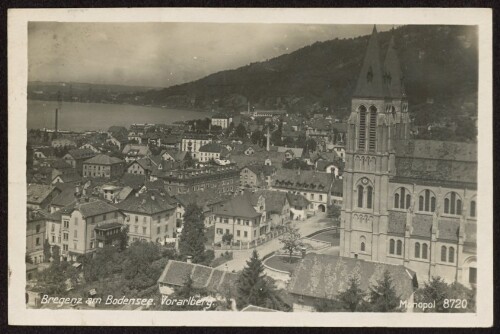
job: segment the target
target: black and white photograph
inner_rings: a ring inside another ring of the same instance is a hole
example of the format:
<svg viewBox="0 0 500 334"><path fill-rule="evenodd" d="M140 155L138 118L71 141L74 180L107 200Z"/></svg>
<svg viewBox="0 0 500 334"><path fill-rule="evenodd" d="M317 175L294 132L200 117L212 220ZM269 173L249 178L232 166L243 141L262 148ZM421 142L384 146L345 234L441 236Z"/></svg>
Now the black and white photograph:
<svg viewBox="0 0 500 334"><path fill-rule="evenodd" d="M474 318L478 327L492 325L492 183L491 90L491 13L487 10L449 10L438 10L426 21L402 10L382 20L370 19L369 13L348 24L336 10L304 12L304 20L296 20L297 10L262 9L262 20L248 21L251 9L231 9L242 16L231 21L217 20L216 10L207 11L207 20L196 20L205 9L161 9L166 16L148 19L132 19L134 9L123 10L112 19L114 9L77 12L49 10L46 16L34 10L17 10L19 24L8 27L23 36L9 51L9 94L9 183L9 236L9 306L33 316L16 318L16 324L79 324L97 313L100 325L142 325L144 317L161 318L165 312L181 324L225 325L219 321L247 326L280 325L279 318L297 322L296 326L434 326L426 318L453 327ZM106 311L118 311L120 318L110 319ZM312 316L327 320L322 324L307 320ZM276 312L268 316L243 312ZM455 313L445 319L440 313Z"/></svg>

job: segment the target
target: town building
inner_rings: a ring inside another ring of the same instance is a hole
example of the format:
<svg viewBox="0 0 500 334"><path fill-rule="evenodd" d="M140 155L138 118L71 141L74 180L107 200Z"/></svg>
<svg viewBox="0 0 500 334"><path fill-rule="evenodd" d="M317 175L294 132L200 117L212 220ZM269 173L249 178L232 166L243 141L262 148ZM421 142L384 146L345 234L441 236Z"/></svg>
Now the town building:
<svg viewBox="0 0 500 334"><path fill-rule="evenodd" d="M142 193L137 193L129 197L116 205L125 215L125 223L128 227L128 235L131 242L138 240L142 240L164 244L165 242L169 242L172 238L176 238L176 204L167 194L157 191L148 190Z"/></svg>
<svg viewBox="0 0 500 334"><path fill-rule="evenodd" d="M49 214L44 210L34 210L28 209L27 211L26 246L26 254L33 264L37 264L41 263L46 260L44 257L44 246L45 236L46 218Z"/></svg>
<svg viewBox="0 0 500 334"><path fill-rule="evenodd" d="M50 204L53 199L62 191L53 185L39 184L32 183L27 185L27 208L34 210L46 210Z"/></svg>
<svg viewBox="0 0 500 334"><path fill-rule="evenodd" d="M124 168L125 164L123 160L103 154L100 154L83 162L83 177L99 177L112 179L120 177L124 172Z"/></svg>
<svg viewBox="0 0 500 334"><path fill-rule="evenodd" d="M249 192L244 192L243 194L237 195L221 205L214 206L213 210L215 222L215 230L214 243L221 242L224 234L229 234L233 235L233 242L241 242L246 243L254 241L262 237L270 231L270 227L266 219L266 205L264 196L252 194Z"/></svg>
<svg viewBox="0 0 500 334"><path fill-rule="evenodd" d="M277 171L273 182L272 189L299 194L301 194L310 201L312 207L309 207L315 212L326 213L327 207L333 203L332 194L335 182L342 185L342 180L335 179L331 173L323 173L307 170L302 171L300 170L282 169ZM335 194L340 195L338 199L342 201L342 194Z"/></svg>
<svg viewBox="0 0 500 334"><path fill-rule="evenodd" d="M97 248L101 248L108 244L114 243L123 227L124 214L116 207L104 201L95 198L82 196L74 203L49 215L47 219L46 235L50 245L57 245L60 249L60 255L62 259L77 261L80 256L95 252Z"/></svg>
<svg viewBox="0 0 500 334"><path fill-rule="evenodd" d="M457 281L467 286L475 286L477 273L476 242L477 190L477 145L473 143L460 143L429 140L414 140L409 137L410 119L408 112L408 104L401 79L402 74L392 38L382 62L376 28L371 37L352 101L352 109L348 124L345 171L343 175L344 195L340 232L340 252L341 256L397 265L402 265L416 272L420 281L426 281L435 276L439 276L449 282Z"/></svg>
<svg viewBox="0 0 500 334"><path fill-rule="evenodd" d="M127 144L123 149L122 153L125 157L125 162L129 163L133 161L147 157L152 155L152 153L147 145L129 144Z"/></svg>
<svg viewBox="0 0 500 334"><path fill-rule="evenodd" d="M232 121L233 121L231 116L222 114L217 114L213 116L212 115L211 124L213 126L219 126L223 129L224 129L228 128Z"/></svg>
<svg viewBox="0 0 500 334"><path fill-rule="evenodd" d="M67 154L63 156L63 160L67 162L69 164L81 175L83 171L83 162L95 156L96 156L96 154L93 150L89 149L72 149L74 150L70 150Z"/></svg>
<svg viewBox="0 0 500 334"><path fill-rule="evenodd" d="M156 157L149 156L147 157L136 160L134 160L128 164L126 172L132 174L144 175L148 177L162 162L160 158Z"/></svg>
<svg viewBox="0 0 500 334"><path fill-rule="evenodd" d="M197 160L197 153L201 147L213 141L210 135L191 133L185 133L181 141L181 151L190 152L193 158Z"/></svg>
<svg viewBox="0 0 500 334"><path fill-rule="evenodd" d="M218 166L214 167L171 170L158 176L158 179L164 180L166 189L172 195L196 192L199 191L210 191L221 194L228 194L236 191L239 185L239 178L240 174L238 168L234 166Z"/></svg>
<svg viewBox="0 0 500 334"><path fill-rule="evenodd" d="M226 147L220 144L211 142L200 147L198 153L196 154L198 161L204 163L216 160L224 160L228 158L229 152Z"/></svg>
<svg viewBox="0 0 500 334"><path fill-rule="evenodd" d="M265 201L266 209L266 219L270 226L270 227L274 228L278 226L282 226L292 218L291 207L289 198L285 192L269 190L256 190L253 196L263 196Z"/></svg>
<svg viewBox="0 0 500 334"><path fill-rule="evenodd" d="M241 169L240 174L240 184L242 187L261 188L268 188L271 186L272 178L276 173L277 168L273 166L266 165L260 164L251 164Z"/></svg>

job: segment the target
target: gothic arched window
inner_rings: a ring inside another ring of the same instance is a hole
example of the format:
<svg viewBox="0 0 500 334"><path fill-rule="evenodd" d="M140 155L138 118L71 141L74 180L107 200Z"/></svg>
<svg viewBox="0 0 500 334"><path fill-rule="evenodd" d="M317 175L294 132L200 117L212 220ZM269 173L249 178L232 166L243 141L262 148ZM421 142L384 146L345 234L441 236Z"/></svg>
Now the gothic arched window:
<svg viewBox="0 0 500 334"><path fill-rule="evenodd" d="M397 189L395 194L394 197L394 208L401 209L408 209L411 203L411 196L406 188L402 187Z"/></svg>
<svg viewBox="0 0 500 334"><path fill-rule="evenodd" d="M365 252L366 248L366 238L363 236L361 236L360 239L360 250L361 252Z"/></svg>
<svg viewBox="0 0 500 334"><path fill-rule="evenodd" d="M376 147L376 139L377 119L377 110L374 106L370 106L370 115L369 136L369 150L371 151L375 151Z"/></svg>
<svg viewBox="0 0 500 334"><path fill-rule="evenodd" d="M414 257L416 258L420 258L420 243L416 242L418 243L415 243L415 252Z"/></svg>
<svg viewBox="0 0 500 334"><path fill-rule="evenodd" d="M390 243L389 252L391 254L395 254L395 241L394 239L390 239Z"/></svg>
<svg viewBox="0 0 500 334"><path fill-rule="evenodd" d="M427 259L428 245L425 243L423 243L422 246L422 257L423 259Z"/></svg>
<svg viewBox="0 0 500 334"><path fill-rule="evenodd" d="M442 262L446 262L447 258L447 248L444 246L442 246L441 249L441 260Z"/></svg>
<svg viewBox="0 0 500 334"><path fill-rule="evenodd" d="M363 186L359 185L357 188L358 194L358 203L357 203L359 208L362 208L363 206L363 193L364 189Z"/></svg>
<svg viewBox="0 0 500 334"><path fill-rule="evenodd" d="M454 259L455 257L455 251L453 247L449 247L448 261L452 263L456 261Z"/></svg>
<svg viewBox="0 0 500 334"><path fill-rule="evenodd" d="M433 212L435 211L436 203L436 198L433 192L432 193L429 189L425 189L427 190L422 191L419 196L419 211L428 212Z"/></svg>
<svg viewBox="0 0 500 334"><path fill-rule="evenodd" d="M476 217L476 201L474 200L473 199L470 203L470 217Z"/></svg>
<svg viewBox="0 0 500 334"><path fill-rule="evenodd" d="M450 192L445 196L444 203L444 213L447 214L453 214L460 215L462 212L462 201L458 194L455 192Z"/></svg>
<svg viewBox="0 0 500 334"><path fill-rule="evenodd" d="M368 186L367 189L367 208L371 209L372 208L373 198L373 188L370 186Z"/></svg>
<svg viewBox="0 0 500 334"><path fill-rule="evenodd" d="M358 110L359 112L359 129L358 144L358 148L361 149L365 149L366 141L366 115L367 111L365 106L360 106Z"/></svg>
<svg viewBox="0 0 500 334"><path fill-rule="evenodd" d="M397 242L397 255L402 255L402 242L403 241L399 240Z"/></svg>
<svg viewBox="0 0 500 334"><path fill-rule="evenodd" d="M399 208L400 195L397 192L394 196L394 208Z"/></svg>

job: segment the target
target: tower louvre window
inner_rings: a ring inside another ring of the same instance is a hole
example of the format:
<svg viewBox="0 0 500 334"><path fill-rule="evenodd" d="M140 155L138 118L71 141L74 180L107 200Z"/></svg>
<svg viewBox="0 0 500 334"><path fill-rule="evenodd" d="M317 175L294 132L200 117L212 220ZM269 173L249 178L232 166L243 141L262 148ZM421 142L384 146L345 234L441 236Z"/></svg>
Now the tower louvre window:
<svg viewBox="0 0 500 334"><path fill-rule="evenodd" d="M364 106L360 106L359 109L359 137L358 148L361 149L365 149L366 141L366 109Z"/></svg>
<svg viewBox="0 0 500 334"><path fill-rule="evenodd" d="M376 140L377 114L377 110L373 105L370 109L370 116L369 137L369 150L374 151L376 148Z"/></svg>

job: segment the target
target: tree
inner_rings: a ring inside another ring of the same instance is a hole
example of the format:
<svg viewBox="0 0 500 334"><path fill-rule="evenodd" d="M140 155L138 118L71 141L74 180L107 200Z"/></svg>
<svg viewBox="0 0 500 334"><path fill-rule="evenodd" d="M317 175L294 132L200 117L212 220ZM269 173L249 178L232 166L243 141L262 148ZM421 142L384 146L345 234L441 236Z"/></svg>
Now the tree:
<svg viewBox="0 0 500 334"><path fill-rule="evenodd" d="M315 152L317 147L317 144L315 140L311 138L308 138L305 143L305 147L307 147L308 151L311 152Z"/></svg>
<svg viewBox="0 0 500 334"><path fill-rule="evenodd" d="M58 264L60 263L60 247L56 245L55 244L52 248L52 253L53 263L57 265Z"/></svg>
<svg viewBox="0 0 500 334"><path fill-rule="evenodd" d="M347 289L339 293L337 297L341 307L345 310L352 312L358 311L359 306L363 303L365 294L363 290L360 287L359 277L353 274L349 279L349 285Z"/></svg>
<svg viewBox="0 0 500 334"><path fill-rule="evenodd" d="M235 130L235 136L239 138L243 139L247 137L247 131L245 127L242 123L239 123Z"/></svg>
<svg viewBox="0 0 500 334"><path fill-rule="evenodd" d="M128 232L129 228L127 224L126 226L119 231L119 234L117 239L119 243L119 249L123 251L124 250L127 248L128 244Z"/></svg>
<svg viewBox="0 0 500 334"><path fill-rule="evenodd" d="M435 307L425 309L424 312L437 312L439 313L475 311L475 291L472 289L468 289L459 283L453 283L449 285L440 277L432 277L429 282L425 282L423 287L417 290L415 294L415 301L429 304L430 305L435 305ZM466 308L460 307L461 308L450 307L449 303L445 303L445 300L452 300L450 299L467 300Z"/></svg>
<svg viewBox="0 0 500 334"><path fill-rule="evenodd" d="M237 281L237 289L238 293L237 298L237 305L240 309L250 304L257 306L275 308L280 309L283 304L282 300L277 293L274 285L270 282L268 277L264 274L264 267L261 260L258 255L257 251L254 249L251 258L247 261L247 265L242 271Z"/></svg>
<svg viewBox="0 0 500 334"><path fill-rule="evenodd" d="M184 216L184 223L181 235L179 241L179 252L182 257L192 256L192 261L195 263L200 263L204 261L205 257L205 244L207 240L205 235L204 216L201 208L195 204L189 204L186 208Z"/></svg>
<svg viewBox="0 0 500 334"><path fill-rule="evenodd" d="M230 245L233 238L233 235L231 234L224 234L222 237L222 241L227 244Z"/></svg>
<svg viewBox="0 0 500 334"><path fill-rule="evenodd" d="M400 296L397 295L394 285L393 285L391 276L389 271L385 270L381 279L377 280L377 284L372 287L370 295L370 307L372 311L377 312L394 312L398 310L400 303Z"/></svg>
<svg viewBox="0 0 500 334"><path fill-rule="evenodd" d="M341 214L341 207L335 204L331 204L333 205L328 206L328 212L327 214L329 218L334 218L332 219L338 220Z"/></svg>
<svg viewBox="0 0 500 334"><path fill-rule="evenodd" d="M263 133L261 131L257 130L252 133L251 138L250 138L253 144L259 144L259 146L264 139L265 138Z"/></svg>
<svg viewBox="0 0 500 334"><path fill-rule="evenodd" d="M51 247L47 239L45 239L43 247L44 259L47 262L49 262L51 257Z"/></svg>
<svg viewBox="0 0 500 334"><path fill-rule="evenodd" d="M285 227L285 232L280 236L279 240L283 245L283 249L289 253L289 258L291 264L292 261L292 255L294 251L299 251L303 244L300 240L301 236L298 228L293 225L289 225Z"/></svg>
<svg viewBox="0 0 500 334"><path fill-rule="evenodd" d="M184 166L188 168L194 167L196 162L194 160L191 154L191 152L187 151L185 157L184 162Z"/></svg>

